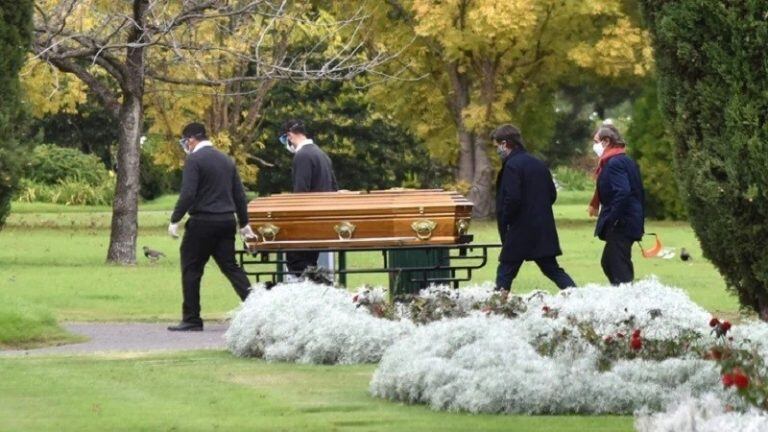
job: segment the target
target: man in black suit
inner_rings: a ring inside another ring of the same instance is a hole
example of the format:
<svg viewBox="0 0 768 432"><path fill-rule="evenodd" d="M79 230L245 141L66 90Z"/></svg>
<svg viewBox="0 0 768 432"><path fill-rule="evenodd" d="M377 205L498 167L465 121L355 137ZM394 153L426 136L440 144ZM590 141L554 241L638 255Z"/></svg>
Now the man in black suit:
<svg viewBox="0 0 768 432"><path fill-rule="evenodd" d="M513 281L524 261L534 261L543 273L561 289L572 287L576 285L569 275L558 265L556 257L562 254L560 247L552 209L557 193L550 171L543 162L527 153L519 129L509 124L498 127L491 136L497 148L497 152L502 159L502 167L497 177L497 222L502 245L499 261L496 284L497 289L509 290Z"/></svg>
<svg viewBox="0 0 768 432"><path fill-rule="evenodd" d="M315 192L326 192L337 191L338 187L331 160L326 153L309 138L309 132L303 121L295 119L290 119L283 124L282 133L279 139L289 152L294 153L292 168L293 193ZM308 266L317 267L319 252L287 252L286 257L288 270L293 274L299 276Z"/></svg>
<svg viewBox="0 0 768 432"><path fill-rule="evenodd" d="M183 291L182 320L178 325L167 327L171 331L203 331L203 322L200 316L200 282L207 262L212 255L220 269L229 280L241 300L246 300L251 285L245 272L235 261L235 233L239 226L240 235L247 238L255 236L248 223L247 206L244 189L233 160L228 156L213 147L207 136L205 128L201 123L190 123L183 130L180 144L188 155L184 165L181 191L168 228L169 233L173 238L178 238L178 225L187 212L190 216L185 225L184 236L180 247Z"/></svg>

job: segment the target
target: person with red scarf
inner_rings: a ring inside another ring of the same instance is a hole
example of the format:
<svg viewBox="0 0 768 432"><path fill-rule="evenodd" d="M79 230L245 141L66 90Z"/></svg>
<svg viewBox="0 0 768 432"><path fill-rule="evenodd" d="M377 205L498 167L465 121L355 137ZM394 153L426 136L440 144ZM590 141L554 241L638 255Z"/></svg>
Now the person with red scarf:
<svg viewBox="0 0 768 432"><path fill-rule="evenodd" d="M609 124L604 124L596 132L593 138L593 149L600 159L595 172L596 189L588 208L589 216L597 216L595 235L605 242L601 260L601 265L606 276L613 285L634 281L634 270L631 258L632 244L642 238L644 231L644 191L640 171L636 162L626 155L626 145L616 128Z"/></svg>

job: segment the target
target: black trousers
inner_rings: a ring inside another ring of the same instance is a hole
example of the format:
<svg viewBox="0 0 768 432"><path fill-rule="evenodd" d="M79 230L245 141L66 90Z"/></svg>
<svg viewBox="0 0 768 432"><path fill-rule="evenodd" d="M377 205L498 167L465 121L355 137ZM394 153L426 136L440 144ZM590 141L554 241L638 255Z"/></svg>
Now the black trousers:
<svg viewBox="0 0 768 432"><path fill-rule="evenodd" d="M182 314L182 321L190 323L203 323L200 314L200 284L204 271L205 266L212 255L220 269L230 282L241 300L245 300L249 292L250 282L245 272L235 261L235 241L236 223L234 217L230 220L222 221L199 220L193 217L188 220L185 226L184 236L180 247L183 295Z"/></svg>
<svg viewBox="0 0 768 432"><path fill-rule="evenodd" d="M601 265L605 274L612 285L618 285L622 283L632 282L634 279L634 270L631 258L632 246L634 241L626 237L620 232L610 229L605 233L605 244L602 255L601 261Z"/></svg>
<svg viewBox="0 0 768 432"><path fill-rule="evenodd" d="M557 262L556 257L547 257L534 260L537 265L545 276L557 284L558 288L563 289L577 286L572 279ZM510 290L512 282L517 275L524 261L501 261L498 266L496 284L497 289L501 289Z"/></svg>
<svg viewBox="0 0 768 432"><path fill-rule="evenodd" d="M293 274L299 277L305 269L311 266L316 267L319 256L319 252L286 252L286 258L288 270Z"/></svg>

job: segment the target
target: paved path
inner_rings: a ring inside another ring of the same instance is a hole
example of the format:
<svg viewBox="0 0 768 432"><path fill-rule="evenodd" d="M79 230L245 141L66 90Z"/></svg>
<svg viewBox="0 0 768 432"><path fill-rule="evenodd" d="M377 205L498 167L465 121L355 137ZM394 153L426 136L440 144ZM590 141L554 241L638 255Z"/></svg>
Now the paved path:
<svg viewBox="0 0 768 432"><path fill-rule="evenodd" d="M48 355L55 354L89 354L107 352L137 352L160 351L175 351L209 349L225 350L225 341L223 335L228 327L227 323L210 322L205 324L204 332L171 332L167 330L167 326L175 323L67 323L62 326L71 333L85 336L90 339L85 342L58 346L24 350L12 350L0 351L0 356Z"/></svg>

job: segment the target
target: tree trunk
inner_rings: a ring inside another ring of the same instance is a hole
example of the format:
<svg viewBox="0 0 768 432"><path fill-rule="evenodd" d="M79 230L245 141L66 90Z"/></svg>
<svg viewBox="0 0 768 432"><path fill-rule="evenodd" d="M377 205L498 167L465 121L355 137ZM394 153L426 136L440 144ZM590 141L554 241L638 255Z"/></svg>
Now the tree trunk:
<svg viewBox="0 0 768 432"><path fill-rule="evenodd" d="M466 127L463 117L463 110L468 106L470 101L469 97L470 85L466 74L461 73L457 62L453 62L447 66L447 72L450 78L451 87L447 97L447 106L453 117L457 132L457 136L460 148L458 166L458 181L472 185L475 174L475 158L472 133Z"/></svg>
<svg viewBox="0 0 768 432"><path fill-rule="evenodd" d="M124 100L120 109L119 140L117 159L117 181L113 206L110 242L107 261L120 264L136 264L136 247L138 224L137 215L138 211L139 181L139 140L142 128L142 111L141 98L124 96Z"/></svg>
<svg viewBox="0 0 768 432"><path fill-rule="evenodd" d="M495 213L495 201L493 193L494 183L494 171L487 153L485 146L485 139L476 136L472 143L474 152L474 175L469 196L469 200L473 202L473 218L482 219L486 219L494 217Z"/></svg>
<svg viewBox="0 0 768 432"><path fill-rule="evenodd" d="M122 93L122 101L119 114L119 142L117 160L117 181L113 206L110 241L107 262L128 265L136 264L136 249L138 225L139 171L140 150L139 141L143 128L143 103L145 68L145 50L143 42L146 12L149 0L133 0L133 14L135 25L129 35L128 41L131 45L126 54L125 74L120 81Z"/></svg>

